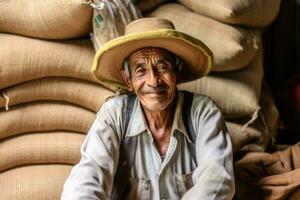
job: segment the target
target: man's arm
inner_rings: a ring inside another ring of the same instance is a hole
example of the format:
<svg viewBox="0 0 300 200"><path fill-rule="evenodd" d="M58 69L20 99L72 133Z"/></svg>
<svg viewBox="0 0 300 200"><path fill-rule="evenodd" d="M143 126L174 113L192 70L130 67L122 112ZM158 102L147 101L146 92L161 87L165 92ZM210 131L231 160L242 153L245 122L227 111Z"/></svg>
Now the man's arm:
<svg viewBox="0 0 300 200"><path fill-rule="evenodd" d="M184 195L183 199L192 200L190 199L221 200L228 200L233 198L235 188L234 187L234 179L232 159L232 148L231 141L224 120L220 111L211 100L207 99L205 105L197 104L197 98L191 110L194 110L192 118L194 127L197 132L196 147L196 153L198 165L193 174L193 178L194 186Z"/></svg>
<svg viewBox="0 0 300 200"><path fill-rule="evenodd" d="M74 200L91 199L95 200L102 199L109 199L112 188L113 181L118 162L119 152L119 142L121 137L119 133L121 132L117 126L114 113L123 113L114 111L115 105L111 105L111 102L107 102L102 107L98 114L96 119L91 127L81 148L81 160L72 170L67 180L66 180L61 198L63 200Z"/></svg>

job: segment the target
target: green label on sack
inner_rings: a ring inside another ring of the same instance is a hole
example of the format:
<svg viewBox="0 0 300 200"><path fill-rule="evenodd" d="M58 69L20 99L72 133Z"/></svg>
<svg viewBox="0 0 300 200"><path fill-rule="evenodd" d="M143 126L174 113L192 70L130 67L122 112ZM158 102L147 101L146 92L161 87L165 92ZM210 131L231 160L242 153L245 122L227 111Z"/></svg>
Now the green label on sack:
<svg viewBox="0 0 300 200"><path fill-rule="evenodd" d="M103 17L99 14L98 13L94 19L94 21L96 28L101 29L103 29L103 22L104 24L103 20L104 21Z"/></svg>

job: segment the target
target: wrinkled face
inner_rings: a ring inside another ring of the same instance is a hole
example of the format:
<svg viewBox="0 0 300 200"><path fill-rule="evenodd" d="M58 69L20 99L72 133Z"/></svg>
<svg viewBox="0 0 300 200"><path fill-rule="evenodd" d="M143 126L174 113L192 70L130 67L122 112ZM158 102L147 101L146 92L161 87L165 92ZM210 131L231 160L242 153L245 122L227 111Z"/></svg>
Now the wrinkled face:
<svg viewBox="0 0 300 200"><path fill-rule="evenodd" d="M131 86L134 91L139 99L142 105L149 110L154 111L163 110L174 100L176 93L177 74L175 68L175 55L163 49L157 48L144 48L136 51L132 53L129 57L129 66L131 77Z"/></svg>

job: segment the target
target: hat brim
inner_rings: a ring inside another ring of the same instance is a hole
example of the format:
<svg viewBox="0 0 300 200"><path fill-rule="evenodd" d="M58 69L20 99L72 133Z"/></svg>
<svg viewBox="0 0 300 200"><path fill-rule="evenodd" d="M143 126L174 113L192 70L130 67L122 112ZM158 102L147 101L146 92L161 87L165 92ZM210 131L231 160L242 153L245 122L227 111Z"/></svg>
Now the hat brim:
<svg viewBox="0 0 300 200"><path fill-rule="evenodd" d="M213 54L205 44L199 40L184 33L171 29L162 29L158 30L150 31L128 34L114 39L104 44L97 52L93 64L92 71L98 79L99 79L110 84L118 90L126 90L127 88L122 80L120 76L120 70L123 69L123 62L131 53L138 49L146 47L157 47L165 49L173 53L182 59L185 64L182 74L181 73L182 78L180 83L191 81L199 78L208 74L213 64Z"/></svg>

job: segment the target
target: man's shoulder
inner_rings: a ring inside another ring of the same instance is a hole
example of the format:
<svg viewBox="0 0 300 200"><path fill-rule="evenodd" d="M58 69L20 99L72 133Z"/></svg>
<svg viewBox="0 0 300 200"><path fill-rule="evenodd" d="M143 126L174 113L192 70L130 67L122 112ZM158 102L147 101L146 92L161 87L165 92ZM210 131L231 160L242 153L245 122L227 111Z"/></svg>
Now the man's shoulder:
<svg viewBox="0 0 300 200"><path fill-rule="evenodd" d="M194 114L200 115L204 114L208 112L216 111L220 111L219 107L217 105L209 96L201 94L196 93L192 93L193 95L193 100L191 106L191 112Z"/></svg>
<svg viewBox="0 0 300 200"><path fill-rule="evenodd" d="M206 95L194 93L194 102L200 104L202 104L206 106L216 106L215 102L211 99L212 98Z"/></svg>
<svg viewBox="0 0 300 200"><path fill-rule="evenodd" d="M193 93L194 97L194 100L207 101L211 101L211 98L208 96L203 94Z"/></svg>
<svg viewBox="0 0 300 200"><path fill-rule="evenodd" d="M128 95L124 94L125 95L118 95L107 98L105 104L125 104L127 100Z"/></svg>
<svg viewBox="0 0 300 200"><path fill-rule="evenodd" d="M128 96L126 95L118 95L107 98L106 100L103 104L98 112L104 111L107 112L118 112L125 108Z"/></svg>
<svg viewBox="0 0 300 200"><path fill-rule="evenodd" d="M203 106L206 105L215 105L215 104L209 96L202 94L190 92L188 92L193 94L193 105ZM179 91L183 94L183 93L187 91Z"/></svg>

